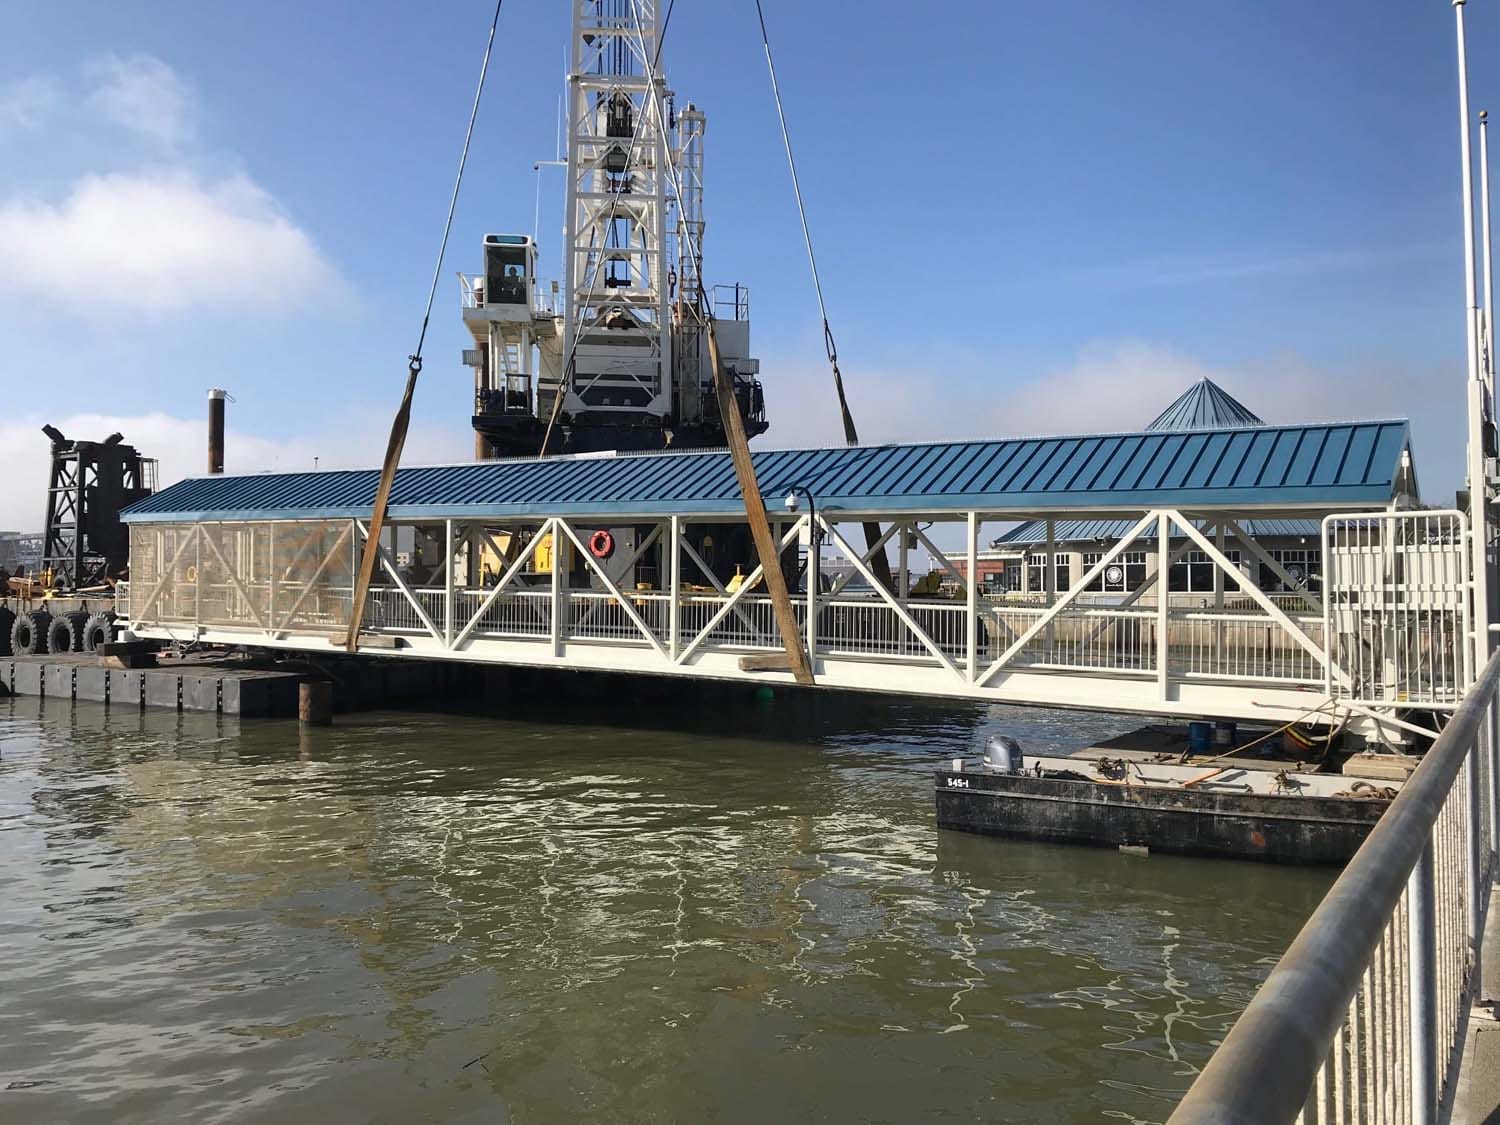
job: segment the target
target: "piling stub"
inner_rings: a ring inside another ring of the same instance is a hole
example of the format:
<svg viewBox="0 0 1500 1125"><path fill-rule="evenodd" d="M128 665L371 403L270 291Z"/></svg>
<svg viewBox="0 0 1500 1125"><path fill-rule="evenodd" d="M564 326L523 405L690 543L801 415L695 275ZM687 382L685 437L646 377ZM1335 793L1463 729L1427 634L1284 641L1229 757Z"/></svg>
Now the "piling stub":
<svg viewBox="0 0 1500 1125"><path fill-rule="evenodd" d="M303 680L299 686L299 699L298 714L300 723L312 725L328 725L332 724L333 708L332 684L325 680Z"/></svg>

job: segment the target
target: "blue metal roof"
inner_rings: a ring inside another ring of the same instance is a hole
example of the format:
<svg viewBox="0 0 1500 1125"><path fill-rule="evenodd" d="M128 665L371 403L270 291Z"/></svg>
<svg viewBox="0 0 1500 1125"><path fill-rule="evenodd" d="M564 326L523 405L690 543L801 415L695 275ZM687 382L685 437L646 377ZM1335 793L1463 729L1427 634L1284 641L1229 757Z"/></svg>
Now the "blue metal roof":
<svg viewBox="0 0 1500 1125"><path fill-rule="evenodd" d="M1065 544L1098 540L1113 541L1120 539L1130 530L1133 520L1090 519L1054 521L1054 543ZM1236 521L1246 533L1257 540L1272 538L1321 538L1321 521L1317 519L1255 519ZM1044 545L1047 539L1045 520L1032 520L1019 524L992 540L993 547ZM1156 530L1153 526L1138 538L1150 540L1155 538ZM1178 531L1172 538L1183 538ZM1197 521L1200 529L1205 521Z"/></svg>
<svg viewBox="0 0 1500 1125"><path fill-rule="evenodd" d="M1204 378L1190 387L1146 427L1150 431L1175 431L1211 428L1216 429L1265 425L1262 420L1241 403L1208 378Z"/></svg>
<svg viewBox="0 0 1500 1125"><path fill-rule="evenodd" d="M774 506L794 484L810 490L820 509L870 513L962 511L1131 511L1156 506L1245 509L1371 507L1389 502L1410 431L1405 421L1346 423L755 452L755 465L763 493ZM389 500L394 519L565 516L733 515L743 508L729 454L723 450L697 452L495 461L400 469ZM123 517L128 523L364 517L371 511L378 473L376 469L191 478L130 506Z"/></svg>

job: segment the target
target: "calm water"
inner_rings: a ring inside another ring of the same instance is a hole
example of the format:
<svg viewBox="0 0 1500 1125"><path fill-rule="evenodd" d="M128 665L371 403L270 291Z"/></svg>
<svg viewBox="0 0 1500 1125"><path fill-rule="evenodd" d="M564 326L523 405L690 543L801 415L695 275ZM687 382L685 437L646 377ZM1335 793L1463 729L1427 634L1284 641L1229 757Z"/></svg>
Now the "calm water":
<svg viewBox="0 0 1500 1125"><path fill-rule="evenodd" d="M864 702L719 701L667 723L641 703L620 720L574 697L564 706L571 721L394 713L342 717L336 727L307 734L295 725L0 699L0 1117L7 1121L683 1121L1160 1121L1329 881L1320 873L978 839L934 830L930 770L1001 728L1036 750L1075 746L1128 725L1105 717Z"/></svg>

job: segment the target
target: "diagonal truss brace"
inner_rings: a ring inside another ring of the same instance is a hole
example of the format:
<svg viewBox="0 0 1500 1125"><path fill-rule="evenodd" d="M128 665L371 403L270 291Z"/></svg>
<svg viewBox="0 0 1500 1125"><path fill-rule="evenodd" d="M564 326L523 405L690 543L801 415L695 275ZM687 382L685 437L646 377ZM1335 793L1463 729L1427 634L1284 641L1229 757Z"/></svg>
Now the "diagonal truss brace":
<svg viewBox="0 0 1500 1125"><path fill-rule="evenodd" d="M569 523L557 518L553 523L561 528L610 595L616 599L621 609L661 657L667 658L667 653L660 640L636 610L630 599L620 591L617 585L603 569L593 555L585 546ZM555 607L556 612L561 607Z"/></svg>
<svg viewBox="0 0 1500 1125"><path fill-rule="evenodd" d="M763 566L757 565L743 581L740 587L730 595L700 631L678 656L676 662L682 665L732 610L736 611L740 601L763 577ZM793 542L802 528L809 525L809 517L803 516L793 523L779 541L778 548L782 551ZM752 625L752 630L760 635L764 635Z"/></svg>
<svg viewBox="0 0 1500 1125"><path fill-rule="evenodd" d="M1297 594L1309 609L1320 614L1324 611L1322 603L1311 596L1304 583L1294 580L1281 564L1274 559L1253 537L1247 534L1235 520L1225 518L1224 525L1226 530L1232 534L1241 545L1245 547L1257 561L1269 567L1279 580Z"/></svg>
<svg viewBox="0 0 1500 1125"><path fill-rule="evenodd" d="M819 515L818 520L836 546L843 550L853 566L916 639L953 674L961 679L967 678L954 662L916 621L907 610L876 577L861 555L838 533L835 526ZM971 631L976 626L972 616L967 623ZM882 545L878 543L870 551L877 549Z"/></svg>
<svg viewBox="0 0 1500 1125"><path fill-rule="evenodd" d="M550 517L542 525L489 592L485 599L453 640L449 648L457 650L466 642L490 608L533 556L541 543L548 534L552 534L554 547L552 563L555 575L560 565L560 553L556 549L556 526L559 521ZM557 607L553 605L554 615Z"/></svg>
<svg viewBox="0 0 1500 1125"><path fill-rule="evenodd" d="M1072 604L1104 573L1105 569L1119 557L1152 525L1157 522L1160 512L1153 510L1148 512L1091 568L1074 582L1068 591L1056 601L976 679L975 686L983 686L1002 668L1008 664L1065 609Z"/></svg>
<svg viewBox="0 0 1500 1125"><path fill-rule="evenodd" d="M261 630L269 634L270 629L266 619L260 613L252 596L223 554L213 536L206 533L205 526L199 525L197 532L201 539L206 542L213 554L225 571L226 575L244 600L247 607Z"/></svg>
<svg viewBox="0 0 1500 1125"><path fill-rule="evenodd" d="M1218 550L1213 543L1194 526L1193 521L1176 511L1168 511L1167 515L1197 546L1200 550L1235 582L1239 589L1269 615L1295 642L1344 683L1348 683L1347 674L1331 665L1327 651L1305 632L1253 582Z"/></svg>
<svg viewBox="0 0 1500 1125"><path fill-rule="evenodd" d="M400 592L409 603L423 625L434 639L442 642L444 638L442 630L438 628L416 598L398 572L383 543L377 543L378 558L382 568L395 584ZM363 522L356 520L355 524L362 542L368 541L368 529Z"/></svg>

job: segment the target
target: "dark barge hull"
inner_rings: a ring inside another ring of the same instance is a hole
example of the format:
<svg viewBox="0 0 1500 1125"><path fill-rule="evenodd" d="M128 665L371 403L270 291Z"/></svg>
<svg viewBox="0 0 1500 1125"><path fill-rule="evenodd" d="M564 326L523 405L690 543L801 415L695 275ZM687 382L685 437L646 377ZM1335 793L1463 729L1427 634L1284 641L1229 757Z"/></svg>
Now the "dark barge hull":
<svg viewBox="0 0 1500 1125"><path fill-rule="evenodd" d="M1046 778L1025 774L1006 775L984 771L941 772L937 775L935 796L938 827L978 834L1059 843L1144 847L1158 852L1305 865L1343 864L1354 854L1390 802L1380 799L1270 795Z"/></svg>

